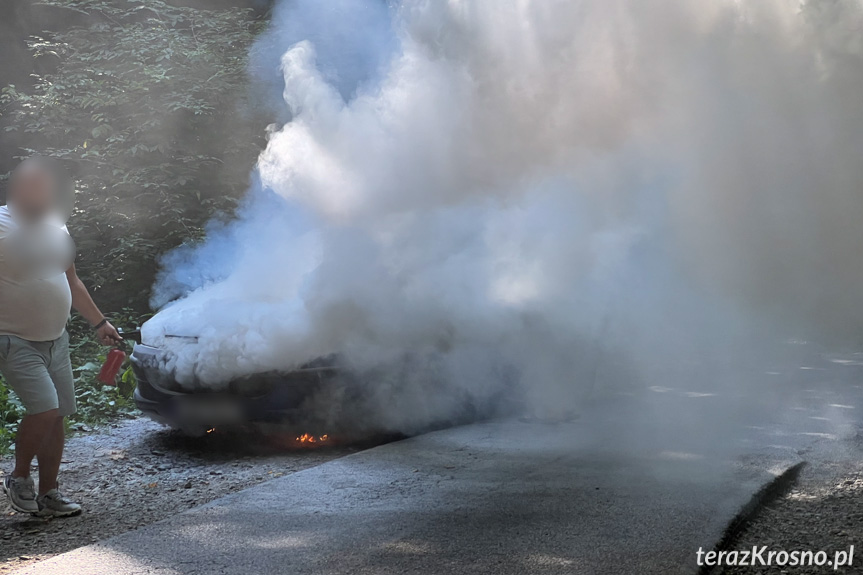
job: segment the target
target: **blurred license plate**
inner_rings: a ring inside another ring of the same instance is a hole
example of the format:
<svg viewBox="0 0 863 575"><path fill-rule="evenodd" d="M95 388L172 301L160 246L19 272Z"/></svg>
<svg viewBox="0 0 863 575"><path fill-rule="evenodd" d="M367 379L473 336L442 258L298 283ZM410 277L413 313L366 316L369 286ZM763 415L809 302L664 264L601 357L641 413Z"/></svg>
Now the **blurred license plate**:
<svg viewBox="0 0 863 575"><path fill-rule="evenodd" d="M238 423L243 420L243 410L239 404L228 398L209 398L196 397L192 398L179 398L175 406L177 415L182 421L212 425Z"/></svg>

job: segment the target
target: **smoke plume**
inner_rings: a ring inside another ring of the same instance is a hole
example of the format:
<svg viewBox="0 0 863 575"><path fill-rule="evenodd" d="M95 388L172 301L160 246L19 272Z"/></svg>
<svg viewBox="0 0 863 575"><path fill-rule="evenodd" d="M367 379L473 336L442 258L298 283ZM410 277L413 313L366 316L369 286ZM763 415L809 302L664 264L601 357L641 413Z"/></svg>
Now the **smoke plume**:
<svg viewBox="0 0 863 575"><path fill-rule="evenodd" d="M513 387L532 405L564 414L594 390L600 368L608 381L649 380L649 366L676 358L730 353L765 325L786 332L852 337L863 319L863 227L857 223L863 210L863 115L859 97L863 84L863 3L858 0L517 0L400 0L285 0L277 6L270 29L254 47L254 76L260 91L282 96L247 202L235 221L214 223L206 243L167 256L153 303L170 305L146 325L145 340L173 349L169 366L185 386L221 387L239 374L290 369L334 352L354 371L380 374L378 397L390 425L402 429L451 410L460 401L482 402ZM199 338L165 340L165 334Z"/></svg>

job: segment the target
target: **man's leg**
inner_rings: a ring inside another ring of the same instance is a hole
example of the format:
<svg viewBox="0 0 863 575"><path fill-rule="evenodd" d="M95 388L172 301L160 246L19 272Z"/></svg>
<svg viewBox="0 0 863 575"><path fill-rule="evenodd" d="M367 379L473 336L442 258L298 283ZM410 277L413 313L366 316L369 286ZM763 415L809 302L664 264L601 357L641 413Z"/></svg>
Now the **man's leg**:
<svg viewBox="0 0 863 575"><path fill-rule="evenodd" d="M55 388L58 401L58 410L57 415L43 445L37 453L39 464L39 494L44 495L50 490L58 488L57 479L61 463L65 440L64 418L76 413L76 405L74 387L74 379L70 356L68 333L64 333L61 337L54 341L50 349L48 370Z"/></svg>
<svg viewBox="0 0 863 575"><path fill-rule="evenodd" d="M56 434L56 422L61 421L60 427L62 431L62 419L59 415L59 409L53 409L41 413L24 416L20 422L16 439L16 466L11 476L18 478L25 478L30 476L30 469L33 459L42 452L49 437ZM41 461L40 463L40 477L41 475ZM61 456L58 456L57 465ZM56 471L54 475L56 482Z"/></svg>
<svg viewBox="0 0 863 575"><path fill-rule="evenodd" d="M64 417L57 415L53 422L47 422L48 428L42 445L36 455L39 467L39 495L45 495L48 491L58 488L58 477L65 441Z"/></svg>
<svg viewBox="0 0 863 575"><path fill-rule="evenodd" d="M53 432L55 423L62 415L61 407L56 389L47 369L49 361L47 353L49 345L44 342L31 342L11 336L0 336L0 370L5 378L5 382L17 395L27 412L20 422L16 439L16 464L12 474L4 479L2 487L6 494L12 507L19 512L34 513L39 512L36 490L29 471L32 461L41 451L45 442Z"/></svg>
<svg viewBox="0 0 863 575"><path fill-rule="evenodd" d="M74 414L76 410L74 391L74 381L68 346L68 334L65 334L53 342L50 348L48 370L55 388L58 401L58 410L57 415L50 425L45 441L37 452L40 468L39 494L37 500L40 515L44 516L63 517L80 514L81 506L63 496L58 489L57 479L65 441L64 417Z"/></svg>

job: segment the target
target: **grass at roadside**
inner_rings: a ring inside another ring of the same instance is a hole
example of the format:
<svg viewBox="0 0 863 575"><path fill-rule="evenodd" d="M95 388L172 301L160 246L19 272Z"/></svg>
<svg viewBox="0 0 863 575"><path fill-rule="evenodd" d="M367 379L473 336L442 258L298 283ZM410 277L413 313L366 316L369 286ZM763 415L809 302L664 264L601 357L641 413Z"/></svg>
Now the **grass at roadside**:
<svg viewBox="0 0 863 575"><path fill-rule="evenodd" d="M132 416L136 411L131 397L135 387L134 376L128 361L123 365L116 386L107 386L98 381L97 376L107 353L111 349L103 346L95 339L95 332L81 319L76 317L69 323L71 357L74 372L78 412L66 421L70 433L85 426L99 425L116 418ZM24 410L19 401L0 377L0 456L7 455L13 450L14 434ZM126 312L112 318L117 326L130 329L146 319Z"/></svg>

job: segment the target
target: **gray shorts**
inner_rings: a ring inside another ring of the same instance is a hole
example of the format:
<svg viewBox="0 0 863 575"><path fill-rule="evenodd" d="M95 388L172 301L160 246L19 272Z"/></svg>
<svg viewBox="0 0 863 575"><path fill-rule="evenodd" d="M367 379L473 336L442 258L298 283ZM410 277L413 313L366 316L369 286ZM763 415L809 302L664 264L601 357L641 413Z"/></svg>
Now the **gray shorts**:
<svg viewBox="0 0 863 575"><path fill-rule="evenodd" d="M73 375L70 357L68 332L55 340L43 342L33 342L14 336L0 335L0 370L8 386L14 391L29 414L36 414L59 408L60 416L67 416L76 412Z"/></svg>

